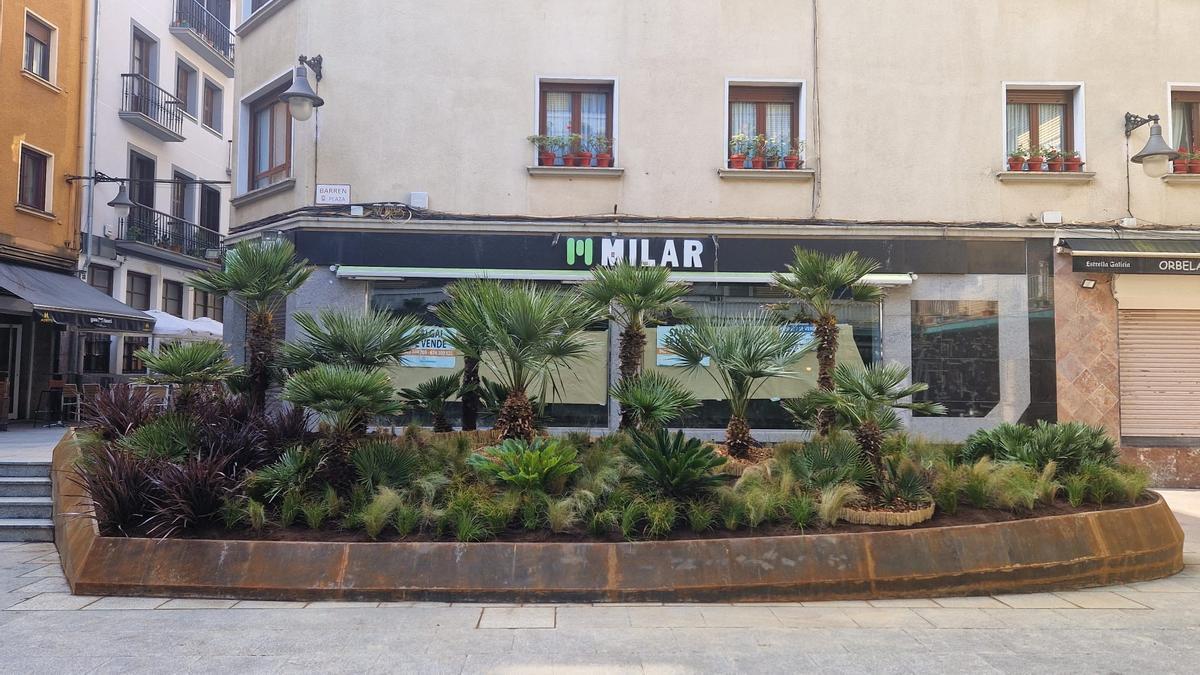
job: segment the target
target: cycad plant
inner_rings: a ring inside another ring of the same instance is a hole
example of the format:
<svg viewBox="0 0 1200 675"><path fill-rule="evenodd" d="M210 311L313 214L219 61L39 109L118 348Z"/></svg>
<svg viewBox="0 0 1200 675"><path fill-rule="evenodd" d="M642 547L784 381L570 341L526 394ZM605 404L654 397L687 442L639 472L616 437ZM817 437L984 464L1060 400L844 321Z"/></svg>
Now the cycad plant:
<svg viewBox="0 0 1200 675"><path fill-rule="evenodd" d="M610 266L597 266L592 269L593 278L580 287L581 293L599 305L608 308L609 318L621 327L619 342L619 375L622 381L637 376L641 371L646 339L645 328L670 314L683 314L686 306L679 300L688 294L688 285L670 280L670 268L635 265L622 261ZM635 426L634 411L622 402L621 429Z"/></svg>
<svg viewBox="0 0 1200 675"><path fill-rule="evenodd" d="M773 273L775 282L804 306L814 319L814 335L817 345L818 373L818 389L832 391L838 341L838 331L834 300L866 302L879 302L884 296L882 288L864 281L865 276L876 271L880 267L876 261L859 256L856 251L834 256L795 247L794 261L787 266L787 271ZM833 423L833 414L829 411L821 411L814 420L818 434L827 434Z"/></svg>
<svg viewBox="0 0 1200 675"><path fill-rule="evenodd" d="M433 432L449 432L454 430L445 415L445 407L448 400L456 395L460 389L460 372L452 375L436 376L412 388L403 388L399 390L401 401L409 406L425 410L429 412L432 418Z"/></svg>
<svg viewBox="0 0 1200 675"><path fill-rule="evenodd" d="M833 390L814 389L798 399L785 400L783 405L800 424L809 423L827 410L831 416L831 426L850 429L877 473L881 474L883 469L881 452L885 434L903 428L896 409L907 409L927 415L943 415L947 410L939 403L910 401L912 395L928 390L928 385L924 383L904 384L910 372L907 367L894 363L869 365L865 368L855 368L842 364L835 369Z"/></svg>
<svg viewBox="0 0 1200 675"><path fill-rule="evenodd" d="M231 298L245 309L248 329L246 359L251 401L260 409L264 407L279 338L276 314L283 306L286 297L303 285L311 273L306 260L297 260L294 247L290 241L279 239L270 241L243 241L227 252L222 269L199 272L189 278L189 284L198 290Z"/></svg>
<svg viewBox="0 0 1200 675"><path fill-rule="evenodd" d="M755 445L746 417L749 403L759 388L770 379L794 377L790 370L809 350L800 332L784 330L782 326L763 313L756 312L744 316L728 317L696 316L690 323L677 327L665 340L666 349L676 355L687 370L704 372L713 380L730 404L730 418L726 431L726 443L729 453L736 457L746 457L749 448Z"/></svg>
<svg viewBox="0 0 1200 675"><path fill-rule="evenodd" d="M401 362L404 353L412 349L429 335L416 315L398 315L388 312L375 310L364 312L337 310L323 310L316 316L303 312L291 314L303 334L298 341L285 343L280 348L280 365L294 373L324 363L331 363L364 368L380 367Z"/></svg>
<svg viewBox="0 0 1200 675"><path fill-rule="evenodd" d="M500 286L497 281L485 279L463 279L447 286L445 292L449 299L435 307L433 311L441 322L449 331L445 338L451 345L463 355L463 369L461 379L462 429L466 431L476 431L481 404L481 381L479 368L482 356L489 344L486 309L490 299L500 293Z"/></svg>
<svg viewBox="0 0 1200 675"><path fill-rule="evenodd" d="M718 487L725 481L724 477L714 473L715 469L725 463L727 459L714 452L711 446L696 438L686 438L681 430L672 435L665 429L660 427L650 434L636 429L632 431L633 443L621 447L621 452L641 470L638 479L648 487L666 496L678 499L693 498Z"/></svg>
<svg viewBox="0 0 1200 675"><path fill-rule="evenodd" d="M675 379L656 371L648 371L629 377L624 377L610 389L610 395L620 403L624 421L627 417L633 428L649 431L665 427L671 421L679 418L683 413L700 405L695 395Z"/></svg>
<svg viewBox="0 0 1200 675"><path fill-rule="evenodd" d="M557 388L561 380L561 369L586 354L587 345L583 333L589 325L603 318L603 309L579 295L524 283L515 285L492 286L475 285L471 287L482 293L469 301L477 304L482 316L482 328L487 334L482 355L489 359L496 373L498 383L507 390L508 394L497 416L495 427L503 438L533 439L535 414L528 394L536 384L542 391Z"/></svg>
<svg viewBox="0 0 1200 675"><path fill-rule="evenodd" d="M222 341L208 341L165 343L155 352L145 348L137 350L133 356L146 365L151 374L139 379L143 382L174 385L178 387L175 399L175 408L181 412L187 410L197 387L215 385L241 373L241 369L233 364L227 356Z"/></svg>

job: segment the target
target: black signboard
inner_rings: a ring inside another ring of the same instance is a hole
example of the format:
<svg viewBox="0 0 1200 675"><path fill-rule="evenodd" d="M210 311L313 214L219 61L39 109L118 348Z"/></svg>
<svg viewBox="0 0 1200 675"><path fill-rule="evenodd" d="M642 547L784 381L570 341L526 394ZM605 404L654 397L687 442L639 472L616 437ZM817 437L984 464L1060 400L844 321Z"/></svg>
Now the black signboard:
<svg viewBox="0 0 1200 675"><path fill-rule="evenodd" d="M1074 272L1182 275L1200 275L1200 259L1165 254L1153 256L1090 256L1073 255L1072 266Z"/></svg>

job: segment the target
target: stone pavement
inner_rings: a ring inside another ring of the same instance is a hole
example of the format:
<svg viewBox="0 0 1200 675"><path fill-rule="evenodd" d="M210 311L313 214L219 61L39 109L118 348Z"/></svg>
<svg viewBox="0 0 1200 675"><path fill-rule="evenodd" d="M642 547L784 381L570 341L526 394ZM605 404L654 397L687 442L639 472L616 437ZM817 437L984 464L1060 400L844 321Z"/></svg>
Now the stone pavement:
<svg viewBox="0 0 1200 675"><path fill-rule="evenodd" d="M456 673L619 672L674 673L705 672L1137 672L1196 672L1200 653L1200 491L1164 491L1187 533L1185 571L1170 579L1073 592L864 602L657 605L653 604L515 605L452 603L283 603L161 598L84 597L68 595L52 544L0 544L0 673L152 672L405 672Z"/></svg>
<svg viewBox="0 0 1200 675"><path fill-rule="evenodd" d="M66 430L60 426L47 428L27 423L12 422L7 431L0 431L0 462L51 462L53 448L62 438Z"/></svg>

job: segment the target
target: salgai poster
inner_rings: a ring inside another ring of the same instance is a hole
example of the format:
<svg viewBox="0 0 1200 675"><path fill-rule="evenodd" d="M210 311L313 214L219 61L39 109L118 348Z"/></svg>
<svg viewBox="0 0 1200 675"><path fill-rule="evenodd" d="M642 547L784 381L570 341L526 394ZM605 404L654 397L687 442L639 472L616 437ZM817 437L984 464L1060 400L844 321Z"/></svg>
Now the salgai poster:
<svg viewBox="0 0 1200 675"><path fill-rule="evenodd" d="M408 367L442 368L451 369L456 368L456 357L459 353L451 346L446 337L452 333L452 329L438 326L428 326L429 336L404 354L401 365Z"/></svg>

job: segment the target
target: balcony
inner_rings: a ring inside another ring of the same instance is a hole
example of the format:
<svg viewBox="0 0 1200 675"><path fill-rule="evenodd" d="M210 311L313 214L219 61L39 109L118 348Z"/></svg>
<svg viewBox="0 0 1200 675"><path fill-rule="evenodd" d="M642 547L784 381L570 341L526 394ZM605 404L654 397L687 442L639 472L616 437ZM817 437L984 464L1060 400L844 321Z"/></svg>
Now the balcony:
<svg viewBox="0 0 1200 675"><path fill-rule="evenodd" d="M136 74L122 74L122 102L119 116L123 119L164 141L179 142L185 140L182 134L183 119L182 104L177 98L142 75Z"/></svg>
<svg viewBox="0 0 1200 675"><path fill-rule="evenodd" d="M119 222L118 231L118 242L133 243L198 259L204 260L206 251L219 248L220 242L219 233L182 219L141 205L135 205L127 218ZM144 251L143 246L136 247Z"/></svg>
<svg viewBox="0 0 1200 675"><path fill-rule="evenodd" d="M200 0L176 0L174 17L169 31L190 47L212 65L228 77L234 77L234 34L225 22L210 12Z"/></svg>

